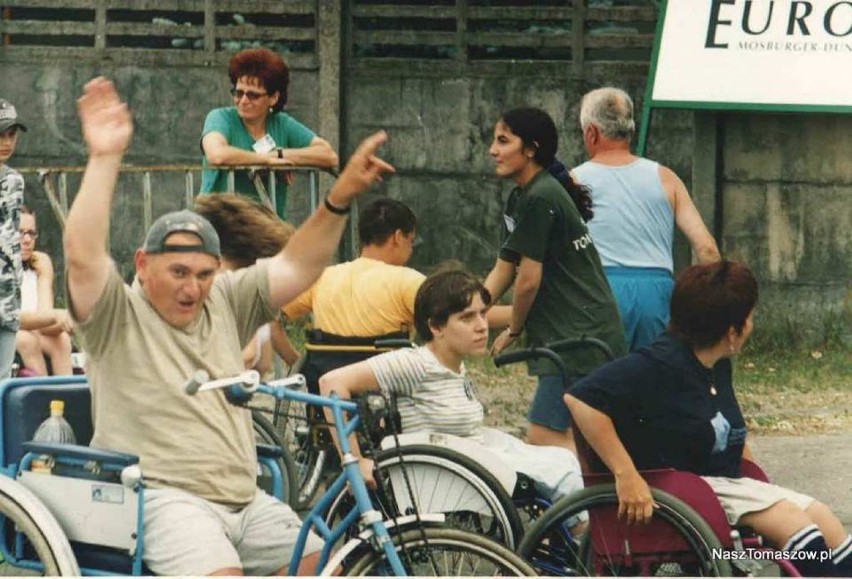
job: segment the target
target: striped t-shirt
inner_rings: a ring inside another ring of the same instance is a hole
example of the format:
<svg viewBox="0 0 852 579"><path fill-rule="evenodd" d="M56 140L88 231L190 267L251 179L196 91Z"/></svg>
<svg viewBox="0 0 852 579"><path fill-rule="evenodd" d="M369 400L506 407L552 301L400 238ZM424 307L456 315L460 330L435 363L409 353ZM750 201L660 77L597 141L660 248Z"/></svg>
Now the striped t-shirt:
<svg viewBox="0 0 852 579"><path fill-rule="evenodd" d="M427 347L397 350L367 359L383 394L396 395L404 432L428 431L482 439L481 429L484 418L483 406L478 400L474 389L462 366L460 373L456 373L442 365Z"/></svg>

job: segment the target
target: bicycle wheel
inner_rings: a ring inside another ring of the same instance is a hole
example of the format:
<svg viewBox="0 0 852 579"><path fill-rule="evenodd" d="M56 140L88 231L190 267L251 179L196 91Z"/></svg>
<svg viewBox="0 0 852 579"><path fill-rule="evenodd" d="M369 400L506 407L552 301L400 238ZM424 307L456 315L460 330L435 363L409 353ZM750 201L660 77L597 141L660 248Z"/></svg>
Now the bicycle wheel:
<svg viewBox="0 0 852 579"><path fill-rule="evenodd" d="M409 576L429 576L448 577L471 576L530 576L535 574L533 569L519 557L503 546L479 535L457 529L427 527L422 529L412 529L392 537L396 549ZM343 563L343 574L347 576L385 576L393 575L384 553L375 551L372 546L366 545L361 549L357 550Z"/></svg>
<svg viewBox="0 0 852 579"><path fill-rule="evenodd" d="M581 490L555 503L527 533L518 550L519 555L529 561L539 575L564 576L586 575L595 576L729 576L732 572L729 562L713 557L713 550L723 548L712 529L686 503L667 493L652 488L652 493L657 504L652 522L647 525L628 526L614 521L618 506L618 498L613 484L600 484ZM589 513L588 526L569 528L567 522L576 520L582 513Z"/></svg>
<svg viewBox="0 0 852 579"><path fill-rule="evenodd" d="M388 517L412 514L415 505L418 513L444 513L447 526L477 533L514 550L523 532L521 520L511 498L499 481L478 463L463 455L443 447L426 445L412 445L377 452L374 461L388 495L374 493L378 508ZM328 523L333 524L349 511L352 505L351 495L345 489L332 504L326 517ZM403 474L407 476L414 498L413 506Z"/></svg>
<svg viewBox="0 0 852 579"><path fill-rule="evenodd" d="M308 418L309 407L303 403L289 400L277 400L274 416L274 424L281 439L294 461L295 475L294 479L298 485L298 490L294 504L295 510L305 510L311 505L316 495L321 483L328 451L315 447L312 424L316 418Z"/></svg>
<svg viewBox="0 0 852 579"><path fill-rule="evenodd" d="M56 549L36 522L12 496L0 491L0 532L2 536L0 568L0 576L46 576L75 575L80 574L75 561L69 560L70 546L66 552Z"/></svg>
<svg viewBox="0 0 852 579"><path fill-rule="evenodd" d="M294 462L287 449L282 442L274 426L261 412L254 410L252 416L255 438L257 442L283 449L283 455L275 460L281 473L283 497L284 501L295 509L298 493L296 471ZM258 486L271 495L271 477L262 473L258 479Z"/></svg>

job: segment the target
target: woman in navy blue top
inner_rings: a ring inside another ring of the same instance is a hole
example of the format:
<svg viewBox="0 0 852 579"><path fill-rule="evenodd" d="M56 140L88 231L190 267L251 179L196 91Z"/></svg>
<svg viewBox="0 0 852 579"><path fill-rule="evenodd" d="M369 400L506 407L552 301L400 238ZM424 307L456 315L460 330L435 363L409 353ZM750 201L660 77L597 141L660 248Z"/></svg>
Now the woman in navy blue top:
<svg viewBox="0 0 852 579"><path fill-rule="evenodd" d="M730 524L748 525L764 536L773 547L787 551L815 552L813 561L801 556L791 562L805 575L852 576L852 537L826 505L792 490L740 476L740 458L752 458L746 442L746 426L732 386L731 357L739 352L752 330L758 294L757 283L751 271L741 264L725 261L687 268L677 279L671 301L671 319L668 331L652 344L607 365L575 383L564 397L571 415L593 449L615 477L620 516L630 523L646 523L652 518L654 505L650 489L640 473L641 469L674 468L700 474L717 495Z"/></svg>

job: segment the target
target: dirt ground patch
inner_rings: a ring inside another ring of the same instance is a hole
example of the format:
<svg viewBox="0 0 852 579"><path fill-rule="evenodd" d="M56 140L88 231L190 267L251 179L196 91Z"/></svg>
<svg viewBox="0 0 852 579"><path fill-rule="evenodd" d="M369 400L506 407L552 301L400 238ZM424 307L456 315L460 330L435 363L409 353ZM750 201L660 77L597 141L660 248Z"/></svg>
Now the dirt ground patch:
<svg viewBox="0 0 852 579"><path fill-rule="evenodd" d="M748 387L737 392L750 431L754 434L779 434L796 435L852 431L852 385L842 380L832 384L824 389L777 388L769 375L765 382L749 383ZM475 362L468 364L468 370L478 389L478 393L486 409L486 424L517 435L524 435L526 427L526 416L535 388L536 380L526 375L524 365L517 365L501 369L494 369L490 362Z"/></svg>

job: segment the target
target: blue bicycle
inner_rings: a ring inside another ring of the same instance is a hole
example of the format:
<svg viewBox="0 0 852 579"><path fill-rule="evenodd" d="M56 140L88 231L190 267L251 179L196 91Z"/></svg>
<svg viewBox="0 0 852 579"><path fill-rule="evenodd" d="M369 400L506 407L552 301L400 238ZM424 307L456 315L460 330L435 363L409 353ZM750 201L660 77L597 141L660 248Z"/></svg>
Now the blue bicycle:
<svg viewBox="0 0 852 579"><path fill-rule="evenodd" d="M298 375L261 385L257 372L249 371L237 377L210 381L199 375L186 387L189 393L201 393L206 390L226 387L228 400L237 405L245 404L257 393L269 395L279 400L288 400L331 409L341 451L342 472L330 485L306 517L298 537L289 571L293 575L303 554L308 532L313 529L325 542L316 570L316 574L325 575L338 571L347 576L379 575L456 576L505 576L534 575L533 569L515 554L495 542L474 533L442 526L443 516L416 513L388 520L374 506L355 457L350 450L349 437L364 424L378 422L387 410L385 400L381 396L370 397L359 403L340 399L334 394L328 398L303 392L305 377ZM354 498L355 505L332 528L327 525L324 514L347 485ZM348 540L340 550L332 555L332 547L342 538L352 536L351 530L357 524L360 532Z"/></svg>

